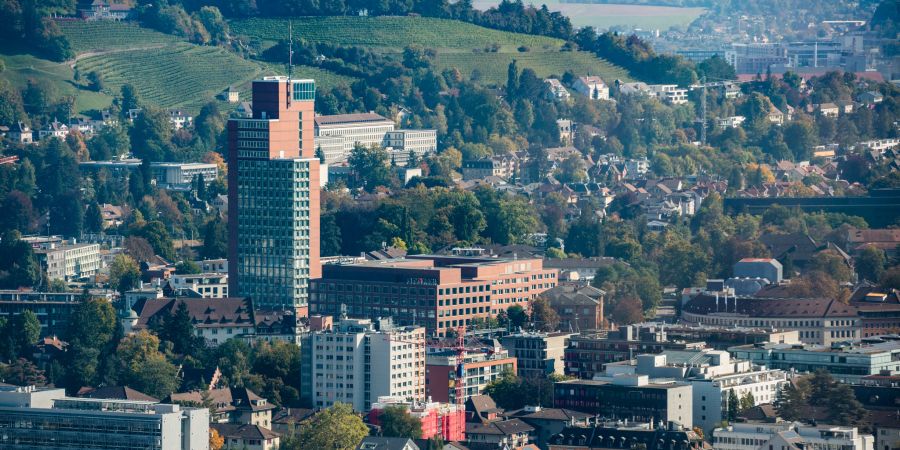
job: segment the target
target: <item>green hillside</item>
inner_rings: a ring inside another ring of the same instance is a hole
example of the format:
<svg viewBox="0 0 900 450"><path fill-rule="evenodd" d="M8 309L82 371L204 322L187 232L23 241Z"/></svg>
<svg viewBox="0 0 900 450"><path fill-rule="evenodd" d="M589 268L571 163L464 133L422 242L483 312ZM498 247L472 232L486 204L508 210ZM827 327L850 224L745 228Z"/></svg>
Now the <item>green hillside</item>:
<svg viewBox="0 0 900 450"><path fill-rule="evenodd" d="M8 80L19 89L23 89L29 79L44 80L55 87L57 96L74 96L76 109L81 112L109 107L113 98L106 94L78 88L73 80L74 72L69 66L38 58L31 55L12 55L0 54L0 58L4 63L7 69L0 74L0 78Z"/></svg>
<svg viewBox="0 0 900 450"><path fill-rule="evenodd" d="M527 46L533 49L557 49L564 43L558 39L499 31L457 21L423 17L375 17L337 16L333 17L303 17L290 19L294 38L334 44L395 49L400 49L412 44L418 44L424 47L446 50L469 50L497 44L505 51L511 51L520 46ZM232 31L236 34L248 36L267 41L279 41L287 38L288 19L253 18L231 22Z"/></svg>
<svg viewBox="0 0 900 450"><path fill-rule="evenodd" d="M506 82L508 65L512 60L516 60L519 69L530 68L540 77L547 77L551 75L561 76L567 69L578 75L598 75L609 83L616 79L627 81L632 80L626 70L602 60L587 52L530 52L528 53L439 53L435 61L436 66L441 69L456 68L460 70L464 76L468 78L472 76L473 71L477 70L482 82L489 83L502 84Z"/></svg>

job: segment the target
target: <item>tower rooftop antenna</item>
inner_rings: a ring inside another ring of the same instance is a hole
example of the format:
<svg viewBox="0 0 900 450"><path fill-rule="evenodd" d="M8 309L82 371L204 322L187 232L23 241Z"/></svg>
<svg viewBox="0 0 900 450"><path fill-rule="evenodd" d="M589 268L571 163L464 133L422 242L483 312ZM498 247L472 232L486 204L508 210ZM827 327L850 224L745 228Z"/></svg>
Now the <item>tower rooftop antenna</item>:
<svg viewBox="0 0 900 450"><path fill-rule="evenodd" d="M293 45L292 22L293 21L289 20L289 52L288 75L288 79L290 80L292 76L292 67Z"/></svg>

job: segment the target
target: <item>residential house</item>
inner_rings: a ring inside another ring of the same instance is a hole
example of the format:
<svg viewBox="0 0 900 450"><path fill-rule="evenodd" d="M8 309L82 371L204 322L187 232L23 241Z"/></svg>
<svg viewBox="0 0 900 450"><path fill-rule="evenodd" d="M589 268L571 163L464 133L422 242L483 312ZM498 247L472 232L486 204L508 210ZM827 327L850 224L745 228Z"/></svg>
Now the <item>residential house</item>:
<svg viewBox="0 0 900 450"><path fill-rule="evenodd" d="M101 214L103 221L103 228L116 228L123 224L125 213L123 207L110 204L104 204L100 206Z"/></svg>
<svg viewBox="0 0 900 450"><path fill-rule="evenodd" d="M599 100L597 99L609 100L609 87L599 76L580 76L574 82L573 87L575 91L591 99Z"/></svg>
<svg viewBox="0 0 900 450"><path fill-rule="evenodd" d="M50 123L45 127L39 130L39 139L43 140L44 139L49 137L53 137L63 139L69 134L69 127L65 124L58 121L54 119L54 121Z"/></svg>
<svg viewBox="0 0 900 450"><path fill-rule="evenodd" d="M230 85L222 94L222 98L226 101L230 103L240 103L240 93L237 89Z"/></svg>
<svg viewBox="0 0 900 450"><path fill-rule="evenodd" d="M546 98L549 100L555 99L560 100L568 100L571 96L571 95L558 79L553 78L549 78L544 80L546 87L546 91L547 93Z"/></svg>
<svg viewBox="0 0 900 450"><path fill-rule="evenodd" d="M838 117L840 110L839 106L834 103L824 103L816 106L816 110L817 110L819 114L825 117L830 117L834 118Z"/></svg>
<svg viewBox="0 0 900 450"><path fill-rule="evenodd" d="M724 130L728 128L737 128L741 126L745 121L746 117L737 115L739 116L731 116L724 118L720 118L716 120L717 125L720 129Z"/></svg>
<svg viewBox="0 0 900 450"><path fill-rule="evenodd" d="M573 124L571 120L565 119L557 119L557 124L559 131L560 139L560 143L564 145L571 145L573 136Z"/></svg>
<svg viewBox="0 0 900 450"><path fill-rule="evenodd" d="M128 19L132 16L134 4L131 0L92 0L80 7L78 11L82 19L87 20L124 20Z"/></svg>
<svg viewBox="0 0 900 450"><path fill-rule="evenodd" d="M224 442L223 450L278 450L280 446L280 434L258 425L223 423L211 423L209 426L211 430L215 430L223 438Z"/></svg>
<svg viewBox="0 0 900 450"><path fill-rule="evenodd" d="M884 251L888 258L893 258L898 256L898 247L900 247L900 229L861 229L854 227L847 228L847 235L846 239L850 253L854 254L858 254L867 247L874 247Z"/></svg>
<svg viewBox="0 0 900 450"><path fill-rule="evenodd" d="M873 105L883 102L884 96L880 92L874 91L867 91L862 93L857 96L857 100L861 103L865 105Z"/></svg>
<svg viewBox="0 0 900 450"><path fill-rule="evenodd" d="M560 319L559 329L572 331L593 330L603 328L603 315L605 295L604 291L584 283L560 283L559 285L544 292L541 296L548 299L551 307L556 311Z"/></svg>
<svg viewBox="0 0 900 450"><path fill-rule="evenodd" d="M687 102L687 89L680 88L676 85L668 84L662 84L658 85L650 85L649 88L654 96L664 102L675 105L686 104Z"/></svg>
<svg viewBox="0 0 900 450"><path fill-rule="evenodd" d="M505 448L516 449L523 447L529 443L529 436L535 430L534 427L519 419L498 420L485 422L470 422L466 423L466 438L470 444L489 444L499 446L503 445Z"/></svg>
<svg viewBox="0 0 900 450"><path fill-rule="evenodd" d="M11 127L6 137L11 141L21 144L29 144L33 143L33 133L31 129L27 125L20 121L15 125Z"/></svg>
<svg viewBox="0 0 900 450"><path fill-rule="evenodd" d="M577 411L557 408L547 408L539 406L527 406L520 410L506 413L506 417L521 420L535 429L530 440L541 448L546 449L551 439L568 427L579 426L588 426L593 415Z"/></svg>
<svg viewBox="0 0 900 450"><path fill-rule="evenodd" d="M420 448L411 438L371 436L366 436L360 443L355 450L420 450Z"/></svg>
<svg viewBox="0 0 900 450"><path fill-rule="evenodd" d="M188 114L183 110L179 109L168 109L166 111L169 117L170 122L176 130L192 125L193 117Z"/></svg>
<svg viewBox="0 0 900 450"><path fill-rule="evenodd" d="M208 401L210 406L210 422L215 423L228 423L244 425L256 425L266 428L272 427L272 411L277 407L249 389L245 388L228 387L217 389L209 389L205 391L196 390L188 392L170 394L167 400L172 403L203 404Z"/></svg>
<svg viewBox="0 0 900 450"><path fill-rule="evenodd" d="M783 125L785 121L785 114L780 110L773 105L772 104L767 117L770 122L776 125Z"/></svg>

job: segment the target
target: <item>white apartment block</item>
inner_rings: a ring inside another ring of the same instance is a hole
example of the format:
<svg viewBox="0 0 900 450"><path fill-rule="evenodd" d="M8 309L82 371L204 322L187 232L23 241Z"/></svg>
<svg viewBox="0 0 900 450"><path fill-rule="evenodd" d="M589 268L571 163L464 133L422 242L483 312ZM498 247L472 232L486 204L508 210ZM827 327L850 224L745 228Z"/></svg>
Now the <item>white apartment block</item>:
<svg viewBox="0 0 900 450"><path fill-rule="evenodd" d="M743 398L748 393L752 394L756 404L774 403L781 389L787 382L787 375L784 371L768 369L764 366L755 365L749 361L732 359L727 351L704 350L670 350L657 355L639 355L635 360L607 365L607 374L628 374L647 375L652 378L663 378L690 383L693 387L693 424L708 433L721 423L727 412L730 391L734 391L738 398Z"/></svg>
<svg viewBox="0 0 900 450"><path fill-rule="evenodd" d="M79 398L66 397L64 389L9 386L0 386L0 448L9 450L44 449L66 450L97 449L121 449L138 448L150 450L209 450L209 410L205 408L187 408L177 405L146 401Z"/></svg>
<svg viewBox="0 0 900 450"><path fill-rule="evenodd" d="M207 185L214 181L218 176L218 166L215 164L203 163L152 163L151 166L158 186L169 189L190 189L196 177L202 175Z"/></svg>
<svg viewBox="0 0 900 450"><path fill-rule="evenodd" d="M425 328L416 326L396 327L382 325L379 331L370 319L344 319L334 325L333 330L311 333L304 343L304 365L310 375L304 382L302 395L309 399L315 408L326 408L337 402L350 403L356 411L367 412L379 397L397 397L420 401L425 401Z"/></svg>
<svg viewBox="0 0 900 450"><path fill-rule="evenodd" d="M201 273L199 274L177 274L172 276L168 281L176 296L196 296L204 298L224 298L228 297L228 275L220 273Z"/></svg>
<svg viewBox="0 0 900 450"><path fill-rule="evenodd" d="M35 253L45 270L49 279L66 281L84 279L97 275L101 267L100 244L77 244L74 240L69 243L46 242L35 249Z"/></svg>
<svg viewBox="0 0 900 450"><path fill-rule="evenodd" d="M679 88L675 85L666 84L664 85L649 85L649 88L654 95L660 100L670 104L687 104L687 90Z"/></svg>
<svg viewBox="0 0 900 450"><path fill-rule="evenodd" d="M716 428L712 434L713 449L718 450L761 450L774 449L795 450L799 449L820 450L874 450L874 436L866 434L860 434L857 428L851 427L824 425L813 426L790 422L763 423L757 422L733 423L726 428Z"/></svg>

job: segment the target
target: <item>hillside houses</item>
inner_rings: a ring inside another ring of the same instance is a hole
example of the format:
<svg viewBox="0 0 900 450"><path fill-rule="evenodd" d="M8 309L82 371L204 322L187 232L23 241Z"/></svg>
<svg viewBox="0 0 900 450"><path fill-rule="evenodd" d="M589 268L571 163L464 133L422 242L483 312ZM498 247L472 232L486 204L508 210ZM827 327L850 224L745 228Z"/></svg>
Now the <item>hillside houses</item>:
<svg viewBox="0 0 900 450"><path fill-rule="evenodd" d="M544 79L547 95L545 96L549 99L558 100L567 100L572 97L569 92L562 84L558 79L553 78Z"/></svg>
<svg viewBox="0 0 900 450"><path fill-rule="evenodd" d="M609 87L599 76L581 76L576 79L573 84L574 90L580 94L594 100L609 100Z"/></svg>

